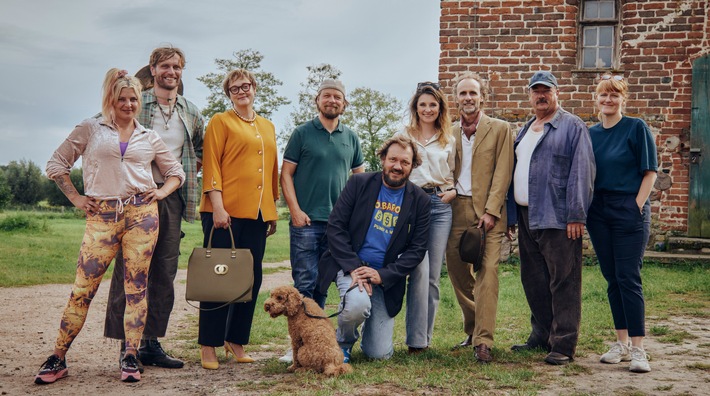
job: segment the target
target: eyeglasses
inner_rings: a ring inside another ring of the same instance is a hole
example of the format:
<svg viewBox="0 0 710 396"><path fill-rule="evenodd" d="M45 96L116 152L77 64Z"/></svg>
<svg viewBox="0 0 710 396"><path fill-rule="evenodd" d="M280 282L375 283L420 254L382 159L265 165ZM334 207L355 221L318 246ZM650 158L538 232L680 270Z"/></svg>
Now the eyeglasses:
<svg viewBox="0 0 710 396"><path fill-rule="evenodd" d="M620 75L615 75L605 74L605 75L600 76L601 80L609 80L613 79L617 81L623 81L624 79L624 77Z"/></svg>
<svg viewBox="0 0 710 396"><path fill-rule="evenodd" d="M425 88L426 87L430 87L434 89L435 90L440 90L440 85L439 83L429 82L421 82L417 84L417 91L419 91Z"/></svg>
<svg viewBox="0 0 710 396"><path fill-rule="evenodd" d="M240 88L243 92L247 92L251 89L252 85L251 83L245 83L239 86L232 86L228 88L228 91L232 94L236 95L240 92Z"/></svg>

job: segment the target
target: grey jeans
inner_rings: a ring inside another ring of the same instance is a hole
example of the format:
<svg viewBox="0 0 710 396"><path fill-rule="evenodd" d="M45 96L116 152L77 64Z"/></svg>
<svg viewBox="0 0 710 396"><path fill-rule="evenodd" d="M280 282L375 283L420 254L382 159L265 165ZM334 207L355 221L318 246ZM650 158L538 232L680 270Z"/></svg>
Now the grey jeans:
<svg viewBox="0 0 710 396"><path fill-rule="evenodd" d="M183 203L177 190L164 199L158 202L159 222L159 235L150 265L148 280L148 303L146 324L143 334L144 338L165 337L170 314L174 303L174 288L173 283L177 272L180 249L181 227ZM117 254L109 294L106 313L104 336L121 340L125 338L123 324L125 306L123 254L120 249Z"/></svg>

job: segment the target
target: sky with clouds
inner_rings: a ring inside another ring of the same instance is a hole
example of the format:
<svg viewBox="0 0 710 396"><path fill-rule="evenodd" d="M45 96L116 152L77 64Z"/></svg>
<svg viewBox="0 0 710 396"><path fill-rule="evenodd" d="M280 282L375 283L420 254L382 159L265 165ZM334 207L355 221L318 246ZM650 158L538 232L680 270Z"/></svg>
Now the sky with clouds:
<svg viewBox="0 0 710 396"><path fill-rule="evenodd" d="M201 108L205 106L209 90L196 78L215 70L214 58L229 58L234 51L251 48L260 51L263 56L262 67L284 82L278 91L293 102L297 102L297 92L307 75L306 66L324 63L332 64L342 71L342 78L348 90L365 86L393 95L405 103L413 93L417 82L438 79L440 1L433 0L171 0L126 0L119 2L99 0L1 0L0 5L0 166L19 159L30 159L43 169L51 154L80 121L100 111L101 84L106 71L112 67L125 68L132 74L146 64L153 48L169 43L180 48L186 53L187 63L183 76L186 97ZM271 118L278 129L284 125L291 106L282 108Z"/></svg>

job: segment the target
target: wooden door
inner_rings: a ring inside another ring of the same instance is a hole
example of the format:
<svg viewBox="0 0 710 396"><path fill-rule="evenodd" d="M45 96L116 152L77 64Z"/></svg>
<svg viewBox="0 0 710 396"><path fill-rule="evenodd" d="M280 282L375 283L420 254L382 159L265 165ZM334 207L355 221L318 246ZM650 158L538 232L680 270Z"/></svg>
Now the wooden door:
<svg viewBox="0 0 710 396"><path fill-rule="evenodd" d="M692 101L690 142L691 146L690 159L690 180L689 203L688 236L710 238L710 55L706 55L693 62L692 83Z"/></svg>

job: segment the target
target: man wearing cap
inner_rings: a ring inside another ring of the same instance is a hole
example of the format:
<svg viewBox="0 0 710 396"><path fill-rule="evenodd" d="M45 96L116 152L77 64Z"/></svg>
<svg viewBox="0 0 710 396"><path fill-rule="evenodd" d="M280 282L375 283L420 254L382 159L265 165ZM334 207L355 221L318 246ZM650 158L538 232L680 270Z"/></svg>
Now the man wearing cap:
<svg viewBox="0 0 710 396"><path fill-rule="evenodd" d="M464 73L455 80L455 93L461 120L453 125L453 133L456 140L456 149L454 179L457 195L452 203L453 221L447 246L446 261L450 279L463 314L464 328L467 338L453 349L474 345L474 354L478 362L487 363L492 361L491 351L495 326L498 297L498 267L501 244L506 228L505 201L513 170L513 138L509 123L485 115L481 107L488 95L487 84L478 74ZM472 264L462 261L459 252L460 239L465 230L472 226L486 230L481 270L475 276Z"/></svg>
<svg viewBox="0 0 710 396"><path fill-rule="evenodd" d="M531 312L531 332L526 342L512 347L514 351L542 348L549 352L544 361L557 366L571 362L575 353L581 316L582 237L588 209L591 202L596 168L589 132L584 122L578 117L562 109L558 103L558 85L555 76L547 71L538 71L531 78L528 86L530 102L535 116L522 127L514 143L516 163L508 202L510 239L515 230L516 211L519 225L519 243L521 266L521 280Z"/></svg>
<svg viewBox="0 0 710 396"><path fill-rule="evenodd" d="M181 162L187 177L183 186L158 203L159 217L159 235L152 258L148 278L148 315L138 356L142 364L168 368L183 368L183 362L166 354L157 338L164 337L174 302L174 290L173 283L177 272L180 247L182 218L193 223L199 198L197 174L201 163L204 127L204 121L197 107L178 93L185 61L184 53L176 47L161 47L155 49L150 56L149 64L154 86L142 93L142 107L138 120L141 124L157 132L176 158ZM110 290L106 315L105 337L124 340L123 324L125 301L123 285L124 266L120 251L116 259ZM163 180L157 168L153 163L153 177L157 184L162 186ZM121 356L124 351L122 342Z"/></svg>
<svg viewBox="0 0 710 396"><path fill-rule="evenodd" d="M285 150L281 171L281 187L289 209L291 219L289 227L290 243L290 258L294 285L304 296L313 298L322 308L325 304L325 295L316 291L316 283L318 276L318 261L327 248L326 229L328 218L332 209L347 181L350 172L359 173L364 171L364 161L359 139L356 133L340 122L339 118L347 107L346 90L341 80L325 79L319 87L315 102L318 112L317 117L297 127L290 137ZM291 362L292 358L290 349L279 361Z"/></svg>

